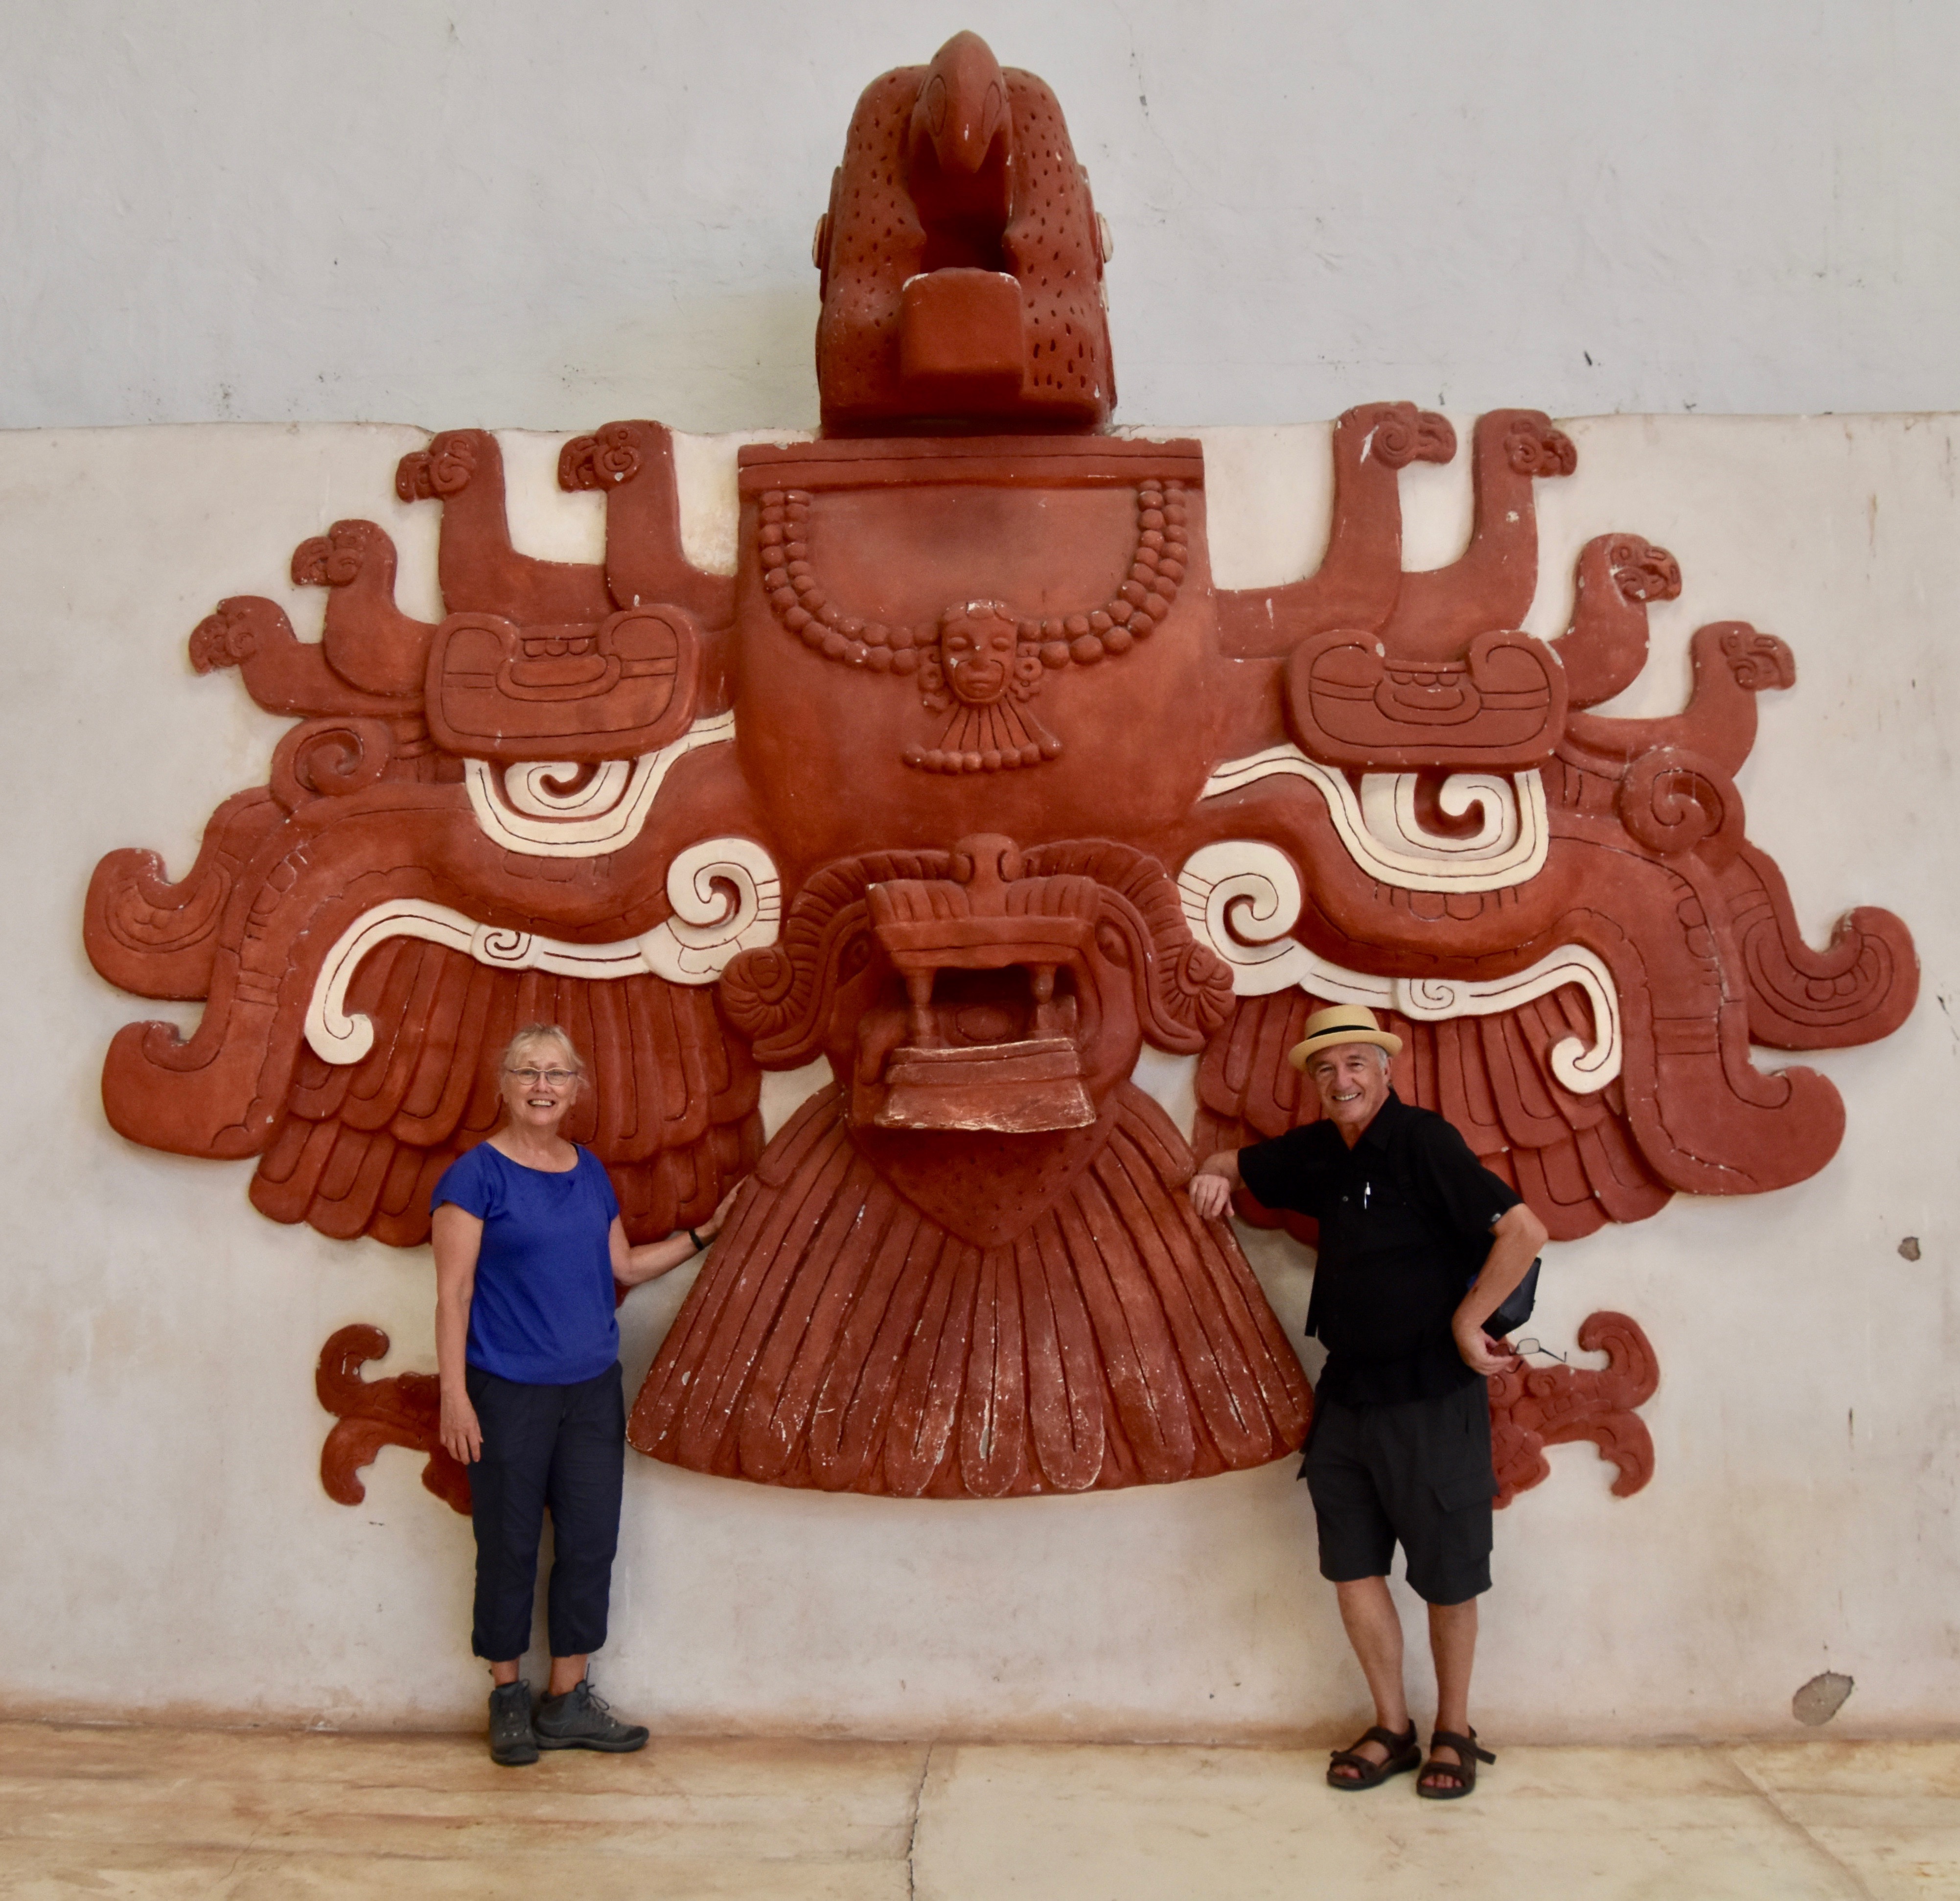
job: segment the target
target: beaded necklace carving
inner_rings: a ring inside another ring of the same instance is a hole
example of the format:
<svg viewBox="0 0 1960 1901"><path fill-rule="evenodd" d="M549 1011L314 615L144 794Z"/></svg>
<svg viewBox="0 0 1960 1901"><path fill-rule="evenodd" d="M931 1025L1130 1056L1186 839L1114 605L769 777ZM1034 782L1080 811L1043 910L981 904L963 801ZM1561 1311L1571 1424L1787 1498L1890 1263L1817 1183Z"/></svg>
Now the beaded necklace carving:
<svg viewBox="0 0 1960 1901"><path fill-rule="evenodd" d="M778 622L814 651L842 664L916 677L928 711L952 714L936 746L908 745L904 762L923 771L957 773L1033 767L1058 756L1063 743L1036 719L1028 705L1047 672L1119 656L1155 629L1174 605L1186 565L1185 483L1171 479L1136 489L1138 537L1126 578L1112 597L1093 610L1039 619L1017 616L1007 603L983 600L953 603L928 624L889 625L853 616L828 598L810 561L809 492L771 489L762 495L756 556L762 584Z"/></svg>

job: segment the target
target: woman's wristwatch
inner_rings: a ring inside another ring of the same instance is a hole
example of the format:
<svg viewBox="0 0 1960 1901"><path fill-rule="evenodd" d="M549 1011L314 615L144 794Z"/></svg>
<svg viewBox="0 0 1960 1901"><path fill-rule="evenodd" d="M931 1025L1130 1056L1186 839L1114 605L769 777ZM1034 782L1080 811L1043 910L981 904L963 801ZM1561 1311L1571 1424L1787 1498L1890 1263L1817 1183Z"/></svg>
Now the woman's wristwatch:
<svg viewBox="0 0 1960 1901"><path fill-rule="evenodd" d="M704 1239L691 1227L685 1231L691 1243L697 1253L705 1251L710 1242Z"/></svg>

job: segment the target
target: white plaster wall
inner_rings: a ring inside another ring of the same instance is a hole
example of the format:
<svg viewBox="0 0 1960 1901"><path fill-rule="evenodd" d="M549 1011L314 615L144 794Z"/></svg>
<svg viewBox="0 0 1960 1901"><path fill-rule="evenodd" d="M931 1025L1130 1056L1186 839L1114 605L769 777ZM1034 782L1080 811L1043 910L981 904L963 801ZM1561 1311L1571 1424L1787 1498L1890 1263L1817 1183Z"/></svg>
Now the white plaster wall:
<svg viewBox="0 0 1960 1901"><path fill-rule="evenodd" d="M1846 412L1960 408L1951 317L1960 300L1960 116L1951 110L1960 11L1933 0L836 0L696 5L681 0L347 0L304 8L258 0L0 0L0 425L409 418L423 424L587 427L621 414L716 430L812 422L810 235L858 91L883 68L922 60L962 25L1055 84L1118 244L1109 281L1124 420L1256 423L1323 416L1382 395L1468 409L1528 401L1554 411Z"/></svg>
<svg viewBox="0 0 1960 1901"><path fill-rule="evenodd" d="M235 426L0 435L0 747L10 765L0 1134L12 1221L0 1254L0 1485L13 1528L0 1561L0 1709L385 1725L473 1722L483 1683L467 1651L468 1527L418 1487L418 1457L384 1450L359 1509L333 1505L318 1486L314 1358L337 1326L378 1321L396 1342L385 1372L433 1364L428 1257L270 1224L245 1199L250 1165L192 1162L132 1148L103 1122L97 1079L107 1038L133 1017L195 1013L119 995L92 974L79 945L81 893L101 852L148 844L180 875L211 807L261 775L281 723L252 709L234 675L192 676L184 637L221 594L264 592L316 629L321 597L283 582L292 544L348 514L382 521L404 552L403 604L432 612L434 510L396 505L390 479L408 429ZM1799 684L1765 699L1757 753L1742 775L1752 837L1779 858L1812 937L1854 903L1891 905L1916 931L1926 976L1920 1008L1885 1044L1818 1058L1846 1096L1850 1127L1839 1157L1810 1183L1741 1202L1679 1199L1655 1220L1553 1250L1535 1332L1556 1347L1598 1306L1637 1316L1660 1354L1654 1484L1622 1501L1589 1447L1554 1450L1552 1479L1502 1514L1477 1695L1480 1727L1513 1739L1793 1733L1790 1693L1827 1667L1857 1681L1835 1730L1898 1734L1949 1727L1959 1692L1956 1270L1960 867L1953 842L1958 420L1946 417L1803 422L1633 418L1576 422L1580 474L1541 489L1545 579L1534 626L1561 626L1571 557L1593 532L1637 529L1681 558L1686 594L1654 614L1655 654L1630 711L1679 703L1687 633L1702 620L1747 616L1793 644ZM1240 1738L1346 1728L1363 1707L1290 1467L1106 1496L959 1505L819 1497L711 1479L632 1458L603 1689L666 1730ZM1216 431L1207 438L1218 578L1238 585L1299 572L1322 531L1325 426ZM555 554L591 548L594 502L549 490L553 439L508 438L520 545ZM1465 469L1411 472L1411 560L1446 559L1468 517ZM690 442L688 535L706 549L731 498L732 444ZM626 1307L628 1378L635 1383L686 1286L685 1272ZM1304 1256L1257 1237L1260 1272L1290 1328L1304 1311ZM1145 1080L1188 1118L1188 1066L1157 1061Z"/></svg>

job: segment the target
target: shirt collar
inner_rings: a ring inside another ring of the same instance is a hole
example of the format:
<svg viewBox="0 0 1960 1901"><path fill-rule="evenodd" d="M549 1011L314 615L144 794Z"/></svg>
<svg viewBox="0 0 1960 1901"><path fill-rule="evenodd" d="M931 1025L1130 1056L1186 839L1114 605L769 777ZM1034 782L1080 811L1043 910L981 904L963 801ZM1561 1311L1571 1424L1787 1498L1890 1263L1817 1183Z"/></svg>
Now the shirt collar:
<svg viewBox="0 0 1960 1901"><path fill-rule="evenodd" d="M1357 1149L1367 1145L1386 1151L1397 1124L1407 1113L1407 1109L1392 1086L1382 1105L1366 1128L1356 1145Z"/></svg>

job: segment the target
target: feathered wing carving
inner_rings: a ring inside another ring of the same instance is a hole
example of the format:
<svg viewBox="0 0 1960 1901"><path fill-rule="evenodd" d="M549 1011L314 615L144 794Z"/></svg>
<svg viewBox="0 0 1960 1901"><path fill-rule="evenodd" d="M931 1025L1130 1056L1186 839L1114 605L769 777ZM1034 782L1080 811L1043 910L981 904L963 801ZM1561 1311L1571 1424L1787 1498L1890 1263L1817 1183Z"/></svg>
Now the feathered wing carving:
<svg viewBox="0 0 1960 1901"><path fill-rule="evenodd" d="M494 1059L517 1027L541 1020L563 1023L587 1059L590 1085L566 1119L565 1134L592 1148L609 1169L630 1238L649 1240L703 1219L761 1151L758 1072L743 1043L721 1022L712 989L673 985L648 973L601 980L491 968L448 947L404 938L387 941L364 960L350 989L349 1004L373 1021L374 1045L358 1063L329 1064L308 1047L301 1051L280 1122L259 1162L250 1198L262 1214L342 1239L365 1234L394 1246L415 1246L428 1237L430 1191L449 1162L491 1133L499 1112Z"/></svg>
<svg viewBox="0 0 1960 1901"><path fill-rule="evenodd" d="M1498 1014L1429 1022L1377 1012L1405 1045L1392 1067L1392 1081L1402 1098L1446 1116L1481 1162L1522 1195L1557 1240L1579 1239L1605 1224L1645 1219L1665 1205L1672 1193L1648 1169L1629 1133L1622 1085L1616 1080L1592 1095L1577 1095L1561 1086L1550 1065L1550 1052L1564 1039L1592 1034L1590 1011L1583 995L1570 986ZM1199 1155L1274 1136L1319 1117L1314 1089L1287 1063L1286 1052L1301 1040L1307 1015L1331 1001L1297 989L1239 1000L1229 1021L1208 1043L1199 1068L1195 1148ZM1280 1225L1311 1245L1315 1226L1297 1215L1252 1212L1256 1225Z"/></svg>
<svg viewBox="0 0 1960 1901"><path fill-rule="evenodd" d="M1262 1463L1299 1445L1310 1404L1297 1361L1227 1228L1198 1221L1179 1189L1192 1170L1187 1149L1159 1107L1131 1087L1118 1092L1108 1142L1048 1212L1007 1244L984 1248L956 1236L897 1193L854 1147L844 1123L845 1092L834 1085L808 1101L771 1152L656 1361L629 1422L628 1440L642 1452L697 1469L767 1482L897 1495L995 1497L1168 1482Z"/></svg>

